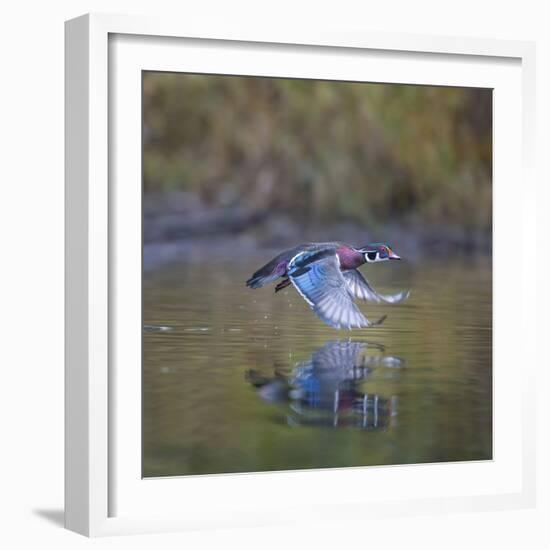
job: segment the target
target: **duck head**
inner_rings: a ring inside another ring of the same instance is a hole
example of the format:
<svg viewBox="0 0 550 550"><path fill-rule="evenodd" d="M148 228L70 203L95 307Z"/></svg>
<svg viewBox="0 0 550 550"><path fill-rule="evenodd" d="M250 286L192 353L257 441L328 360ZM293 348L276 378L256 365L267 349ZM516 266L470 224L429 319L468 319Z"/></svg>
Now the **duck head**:
<svg viewBox="0 0 550 550"><path fill-rule="evenodd" d="M388 244L380 243L373 243L365 246L359 249L360 252L364 254L365 262L372 263L389 260L401 260L400 256L397 255Z"/></svg>

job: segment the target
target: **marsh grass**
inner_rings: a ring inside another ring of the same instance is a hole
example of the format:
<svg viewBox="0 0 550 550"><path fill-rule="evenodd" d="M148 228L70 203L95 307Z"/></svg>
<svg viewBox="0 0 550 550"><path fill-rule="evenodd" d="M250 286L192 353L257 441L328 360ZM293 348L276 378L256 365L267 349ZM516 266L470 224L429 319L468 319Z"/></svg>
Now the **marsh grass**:
<svg viewBox="0 0 550 550"><path fill-rule="evenodd" d="M487 89L357 83L248 77L194 75L147 72L143 79L144 192L187 191L200 197L205 204L222 206L239 204L253 210L267 209L271 212L282 212L296 220L321 223L345 221L380 224L396 221L431 226L441 224L466 229L487 230L491 227L492 91Z"/></svg>

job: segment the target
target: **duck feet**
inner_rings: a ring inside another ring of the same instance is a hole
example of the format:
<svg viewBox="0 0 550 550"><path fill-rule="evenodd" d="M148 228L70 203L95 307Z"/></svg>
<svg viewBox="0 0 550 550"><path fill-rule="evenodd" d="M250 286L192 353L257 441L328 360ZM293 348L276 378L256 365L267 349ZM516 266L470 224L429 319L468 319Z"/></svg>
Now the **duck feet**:
<svg viewBox="0 0 550 550"><path fill-rule="evenodd" d="M289 278L285 278L285 279L276 285L275 289L275 293L285 288L291 284L291 282Z"/></svg>

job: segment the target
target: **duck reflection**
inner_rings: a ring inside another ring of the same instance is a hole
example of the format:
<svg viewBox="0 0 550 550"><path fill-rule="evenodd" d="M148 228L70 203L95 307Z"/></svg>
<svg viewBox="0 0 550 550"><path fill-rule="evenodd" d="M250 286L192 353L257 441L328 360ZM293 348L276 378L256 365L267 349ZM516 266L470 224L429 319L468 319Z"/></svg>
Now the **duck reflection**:
<svg viewBox="0 0 550 550"><path fill-rule="evenodd" d="M317 349L308 360L298 363L292 369L275 368L273 376L266 376L255 370L251 370L246 373L247 380L256 388L261 398L267 402L285 405L286 421L290 426L330 426L337 427L352 426L369 430L383 430L395 424L397 413L397 397L392 395L386 396L368 392L368 380L381 369L392 369L395 374L404 363L403 359L385 354L385 348L378 344L350 341L332 341Z"/></svg>

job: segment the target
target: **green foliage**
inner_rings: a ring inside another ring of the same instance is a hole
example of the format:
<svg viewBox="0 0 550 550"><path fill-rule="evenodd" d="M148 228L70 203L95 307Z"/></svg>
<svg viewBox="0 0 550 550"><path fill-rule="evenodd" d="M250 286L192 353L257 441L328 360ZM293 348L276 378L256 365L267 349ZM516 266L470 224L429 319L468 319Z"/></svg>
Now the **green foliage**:
<svg viewBox="0 0 550 550"><path fill-rule="evenodd" d="M144 191L190 190L212 204L242 204L254 209L280 210L297 219L314 222L348 220L377 224L403 220L426 224L442 223L465 228L489 229L491 225L492 109L492 91L485 89L356 83L266 78L146 73L143 79L144 153Z"/></svg>

